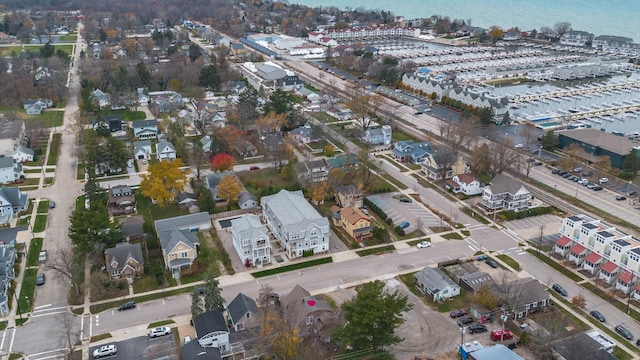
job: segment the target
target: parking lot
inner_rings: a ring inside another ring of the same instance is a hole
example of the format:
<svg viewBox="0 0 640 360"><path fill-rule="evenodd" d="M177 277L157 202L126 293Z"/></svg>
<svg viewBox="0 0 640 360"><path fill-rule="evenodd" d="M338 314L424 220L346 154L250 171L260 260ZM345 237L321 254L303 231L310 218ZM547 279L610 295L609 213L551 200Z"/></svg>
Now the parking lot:
<svg viewBox="0 0 640 360"><path fill-rule="evenodd" d="M400 193L387 193L366 197L375 204L391 218L395 227L406 220L410 225L404 229L406 233L410 233L419 228L426 234L432 233L428 227L435 227L440 226L440 220L434 216L417 203L413 198L411 202L404 202L400 201L400 197L408 198L404 195L400 196Z"/></svg>
<svg viewBox="0 0 640 360"><path fill-rule="evenodd" d="M165 360L178 360L173 334L152 338L146 336L138 337L114 343L117 347L117 353L112 356L107 356L100 359L115 359L138 360L167 359ZM97 346L90 349L91 354L101 346Z"/></svg>

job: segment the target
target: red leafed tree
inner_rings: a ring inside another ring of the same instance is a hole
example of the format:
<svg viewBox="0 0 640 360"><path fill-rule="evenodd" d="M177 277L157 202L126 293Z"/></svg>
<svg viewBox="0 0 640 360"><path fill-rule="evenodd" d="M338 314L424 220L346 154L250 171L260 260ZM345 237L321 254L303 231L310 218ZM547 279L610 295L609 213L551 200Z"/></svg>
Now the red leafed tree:
<svg viewBox="0 0 640 360"><path fill-rule="evenodd" d="M223 171L232 170L235 164L235 160L232 156L226 153L219 153L214 156L211 160L211 170L218 171Z"/></svg>

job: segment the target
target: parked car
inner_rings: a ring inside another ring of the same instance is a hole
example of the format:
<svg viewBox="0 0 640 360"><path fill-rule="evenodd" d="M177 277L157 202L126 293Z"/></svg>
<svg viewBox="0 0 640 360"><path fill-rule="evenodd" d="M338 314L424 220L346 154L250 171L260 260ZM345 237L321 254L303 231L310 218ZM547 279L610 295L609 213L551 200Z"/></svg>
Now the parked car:
<svg viewBox="0 0 640 360"><path fill-rule="evenodd" d="M633 196L637 195L637 191L631 191L626 194L629 196Z"/></svg>
<svg viewBox="0 0 640 360"><path fill-rule="evenodd" d="M522 148L525 146L522 144L515 144L514 147L517 148Z"/></svg>
<svg viewBox="0 0 640 360"><path fill-rule="evenodd" d="M591 317L592 316L601 322L606 322L606 319L603 314L598 311L594 311L596 310L590 312Z"/></svg>
<svg viewBox="0 0 640 360"><path fill-rule="evenodd" d="M490 336L491 340L495 341L506 340L513 338L513 333L510 332L512 331L506 330L493 330L490 334Z"/></svg>
<svg viewBox="0 0 640 360"><path fill-rule="evenodd" d="M152 338L166 335L171 334L171 328L163 326L162 327L158 327L151 329L149 333L148 332L148 336Z"/></svg>
<svg viewBox="0 0 640 360"><path fill-rule="evenodd" d="M38 260L42 263L42 262L46 262L48 256L47 254L47 250L43 250L41 251L40 251Z"/></svg>
<svg viewBox="0 0 640 360"><path fill-rule="evenodd" d="M406 197L402 197L398 200L400 200L400 202L406 203L410 203L413 201L410 198Z"/></svg>
<svg viewBox="0 0 640 360"><path fill-rule="evenodd" d="M615 331L622 335L624 337L629 340L633 340L634 337L633 336L631 333L631 332L621 325L617 325L615 328Z"/></svg>
<svg viewBox="0 0 640 360"><path fill-rule="evenodd" d="M573 169L573 172L577 173L581 173L583 170L583 168L579 167L577 167Z"/></svg>
<svg viewBox="0 0 640 360"><path fill-rule="evenodd" d="M94 358L98 358L106 356L115 355L117 352L117 348L115 344L110 344L108 345L104 345L94 350L93 355Z"/></svg>
<svg viewBox="0 0 640 360"><path fill-rule="evenodd" d="M554 169L550 172L553 174L557 174L561 171L558 169Z"/></svg>
<svg viewBox="0 0 640 360"><path fill-rule="evenodd" d="M427 241L421 241L421 242L417 244L417 248L426 248L431 247L431 242Z"/></svg>
<svg viewBox="0 0 640 360"><path fill-rule="evenodd" d="M589 180L585 178L583 178L578 181L578 182L580 185L584 185L585 186L589 184Z"/></svg>
<svg viewBox="0 0 640 360"><path fill-rule="evenodd" d="M604 177L599 179L599 183L602 184L606 183L610 180L608 178Z"/></svg>
<svg viewBox="0 0 640 360"><path fill-rule="evenodd" d="M597 185L591 189L595 191L599 191L603 190L603 187L602 187L598 185Z"/></svg>
<svg viewBox="0 0 640 360"><path fill-rule="evenodd" d="M466 311L462 309L458 309L451 311L450 314L449 314L451 318L455 318L460 317L466 315Z"/></svg>
<svg viewBox="0 0 640 360"><path fill-rule="evenodd" d="M563 175L567 174L567 172L563 170L560 170L557 174L561 176L565 176Z"/></svg>
<svg viewBox="0 0 640 360"><path fill-rule="evenodd" d="M55 201L51 201L50 199L49 204L49 209L52 209L56 207L56 205Z"/></svg>
<svg viewBox="0 0 640 360"><path fill-rule="evenodd" d="M184 341L183 344L186 344L190 342L191 340L191 336L188 335L184 337Z"/></svg>
<svg viewBox="0 0 640 360"><path fill-rule="evenodd" d="M404 222L401 222L398 226L402 229L408 228L410 225L411 224L407 221L402 221Z"/></svg>
<svg viewBox="0 0 640 360"><path fill-rule="evenodd" d="M146 159L142 159L141 162L141 164L146 165L148 164L146 163L148 163Z"/></svg>
<svg viewBox="0 0 640 360"><path fill-rule="evenodd" d="M485 260L485 263L494 269L499 267L498 263L494 260L492 259L489 259Z"/></svg>
<svg viewBox="0 0 640 360"><path fill-rule="evenodd" d="M45 284L45 274L43 273L39 273L37 276L36 281L36 285L40 286Z"/></svg>
<svg viewBox="0 0 640 360"><path fill-rule="evenodd" d="M259 167L257 166L251 166L249 170L253 171L255 170L259 170Z"/></svg>
<svg viewBox="0 0 640 360"><path fill-rule="evenodd" d="M474 319L470 317L464 316L466 317L460 317L457 321L458 326L462 327L462 326L473 323L474 321Z"/></svg>
<svg viewBox="0 0 640 360"><path fill-rule="evenodd" d="M615 200L619 201L623 201L627 199L625 196L617 196L616 195Z"/></svg>
<svg viewBox="0 0 640 360"><path fill-rule="evenodd" d="M473 334L478 333L487 332L487 328L485 325L479 324L473 324L468 327L469 332Z"/></svg>
<svg viewBox="0 0 640 360"><path fill-rule="evenodd" d="M135 308L136 306L136 305L134 301L127 301L119 306L118 309L120 311L131 309Z"/></svg>
<svg viewBox="0 0 640 360"><path fill-rule="evenodd" d="M556 283L555 282L552 286L553 290L562 295L563 296L567 296L568 294L566 290L560 285Z"/></svg>

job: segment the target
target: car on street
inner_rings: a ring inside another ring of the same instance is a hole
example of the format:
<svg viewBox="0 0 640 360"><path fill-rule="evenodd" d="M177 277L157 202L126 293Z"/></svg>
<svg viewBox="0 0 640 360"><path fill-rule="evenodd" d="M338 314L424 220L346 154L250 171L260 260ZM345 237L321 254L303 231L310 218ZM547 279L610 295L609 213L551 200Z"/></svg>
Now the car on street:
<svg viewBox="0 0 640 360"><path fill-rule="evenodd" d="M606 322L606 319L603 314L598 311L594 310L595 311L591 311L590 314L592 316L601 322Z"/></svg>
<svg viewBox="0 0 640 360"><path fill-rule="evenodd" d="M160 326L162 327L156 327L150 330L148 334L149 337L152 338L166 335L171 334L171 328L164 326Z"/></svg>
<svg viewBox="0 0 640 360"><path fill-rule="evenodd" d="M133 301L128 301L126 302L121 304L118 308L119 311L121 311L135 308L136 306L135 302Z"/></svg>
<svg viewBox="0 0 640 360"><path fill-rule="evenodd" d="M602 184L606 183L610 180L608 178L604 177L599 179L599 183Z"/></svg>
<svg viewBox="0 0 640 360"><path fill-rule="evenodd" d="M499 267L498 263L495 260L491 259L487 259L486 261L485 259L485 263L491 267L495 269Z"/></svg>
<svg viewBox="0 0 640 360"><path fill-rule="evenodd" d="M473 323L474 321L475 320L471 317L464 316L466 317L460 317L457 321L458 326L462 327L462 326Z"/></svg>
<svg viewBox="0 0 640 360"><path fill-rule="evenodd" d="M426 248L431 247L431 242L427 241L421 241L421 242L417 244L417 248Z"/></svg>
<svg viewBox="0 0 640 360"><path fill-rule="evenodd" d="M523 148L524 145L522 144L515 144L514 147L517 148Z"/></svg>
<svg viewBox="0 0 640 360"><path fill-rule="evenodd" d="M457 318L466 315L466 311L462 309L457 309L452 311L451 310L450 314L449 314L451 318Z"/></svg>
<svg viewBox="0 0 640 360"><path fill-rule="evenodd" d="M55 201L50 200L49 203L49 209L52 209L56 207L56 205Z"/></svg>
<svg viewBox="0 0 640 360"><path fill-rule="evenodd" d="M117 348L115 344L108 344L110 345L105 345L101 346L93 351L93 357L97 359L102 357L114 355L117 353Z"/></svg>
<svg viewBox="0 0 640 360"><path fill-rule="evenodd" d="M561 176L565 176L563 175L567 174L567 172L563 170L560 170L557 174L557 175Z"/></svg>
<svg viewBox="0 0 640 360"><path fill-rule="evenodd" d="M400 200L400 202L406 203L410 203L413 201L409 198L405 197L402 197L398 200Z"/></svg>
<svg viewBox="0 0 640 360"><path fill-rule="evenodd" d="M623 201L627 199L625 196L617 196L616 195L615 200L619 201Z"/></svg>
<svg viewBox="0 0 640 360"><path fill-rule="evenodd" d="M637 195L637 191L631 191L626 194L629 196L633 196Z"/></svg>
<svg viewBox="0 0 640 360"><path fill-rule="evenodd" d="M594 191L599 191L603 190L603 187L602 187L598 185L597 185L591 189Z"/></svg>
<svg viewBox="0 0 640 360"><path fill-rule="evenodd" d="M511 331L507 330L493 330L490 335L491 340L495 341L506 340L513 338L513 334Z"/></svg>
<svg viewBox="0 0 640 360"><path fill-rule="evenodd" d="M560 285L556 283L555 282L552 286L553 290L562 295L563 296L567 296L568 294L566 290Z"/></svg>
<svg viewBox="0 0 640 360"><path fill-rule="evenodd" d="M45 284L45 274L43 273L39 273L37 276L36 281L36 285L40 286Z"/></svg>
<svg viewBox="0 0 640 360"><path fill-rule="evenodd" d="M46 262L47 258L47 250L44 250L40 251L38 260L42 263L42 262Z"/></svg>
<svg viewBox="0 0 640 360"><path fill-rule="evenodd" d="M410 225L411 224L407 221L405 221L401 222L398 226L399 228L404 229L408 228Z"/></svg>
<svg viewBox="0 0 640 360"><path fill-rule="evenodd" d="M617 325L614 330L624 337L629 340L633 340L634 337L633 336L630 331L623 326L621 325Z"/></svg>
<svg viewBox="0 0 640 360"><path fill-rule="evenodd" d="M251 166L249 169L250 171L259 170L259 167L257 166Z"/></svg>
<svg viewBox="0 0 640 360"><path fill-rule="evenodd" d="M577 167L573 169L573 172L578 173L582 172L583 170L583 168L579 167Z"/></svg>
<svg viewBox="0 0 640 360"><path fill-rule="evenodd" d="M561 171L558 169L554 169L550 172L553 174L557 174Z"/></svg>
<svg viewBox="0 0 640 360"><path fill-rule="evenodd" d="M468 327L469 332L473 334L478 333L487 332L487 328L485 325L479 324L473 324Z"/></svg>

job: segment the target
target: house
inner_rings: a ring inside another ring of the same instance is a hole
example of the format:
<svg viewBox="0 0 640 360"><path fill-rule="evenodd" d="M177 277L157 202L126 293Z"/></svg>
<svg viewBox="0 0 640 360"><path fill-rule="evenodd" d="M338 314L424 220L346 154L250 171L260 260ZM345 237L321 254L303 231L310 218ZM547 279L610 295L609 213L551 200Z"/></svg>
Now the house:
<svg viewBox="0 0 640 360"><path fill-rule="evenodd" d="M200 140L201 147L204 152L211 152L212 139L211 138L208 134L201 139Z"/></svg>
<svg viewBox="0 0 640 360"><path fill-rule="evenodd" d="M371 222L370 217L362 212L359 208L350 206L345 208L332 210L333 215L334 225L341 227L352 239L359 242L372 236L371 231Z"/></svg>
<svg viewBox="0 0 640 360"><path fill-rule="evenodd" d="M160 240L165 266L168 269L172 269L175 277L179 276L179 272L182 268L186 267L190 268L197 255L197 249L199 242L195 232L210 229L212 225L209 214L204 212L186 215L154 221L156 232Z"/></svg>
<svg viewBox="0 0 640 360"><path fill-rule="evenodd" d="M149 105L150 109L152 109L154 113L155 114L169 113L172 110L172 106L171 101L167 98L160 96L155 96L157 97L153 97Z"/></svg>
<svg viewBox="0 0 640 360"><path fill-rule="evenodd" d="M289 131L289 135L293 137L297 141L301 143L306 144L311 142L317 140L313 135L313 129L310 123L307 122L302 126Z"/></svg>
<svg viewBox="0 0 640 360"><path fill-rule="evenodd" d="M255 145L251 142L247 140L243 140L238 142L238 144L234 149L238 154L240 156L244 158L252 157L257 155L258 151Z"/></svg>
<svg viewBox="0 0 640 360"><path fill-rule="evenodd" d="M217 188L218 185L223 178L228 175L236 177L235 172L231 171L224 171L222 172L217 172L207 175L204 180L204 185L210 192L214 200L221 200L217 196L218 189Z"/></svg>
<svg viewBox="0 0 640 360"><path fill-rule="evenodd" d="M197 202L197 198L195 194L188 192L182 192L176 196L175 200L178 205L185 207L189 204L195 202Z"/></svg>
<svg viewBox="0 0 640 360"><path fill-rule="evenodd" d="M407 140L395 143L391 153L391 156L396 160L400 162L410 162L416 164L423 162L426 157L435 153L431 143L426 141L422 142L416 142L412 140Z"/></svg>
<svg viewBox="0 0 640 360"><path fill-rule="evenodd" d="M299 176L304 180L312 183L324 181L328 179L329 170L324 160L319 159L317 160L312 160L307 162L299 163L299 170L300 168Z"/></svg>
<svg viewBox="0 0 640 360"><path fill-rule="evenodd" d="M122 217L118 220L123 238L127 241L138 239L144 236L144 228L143 230L144 219L142 215L136 215L132 216Z"/></svg>
<svg viewBox="0 0 640 360"><path fill-rule="evenodd" d="M468 360L494 360L498 359L503 360L526 360L503 344L496 344L489 347L485 347L481 349L468 353Z"/></svg>
<svg viewBox="0 0 640 360"><path fill-rule="evenodd" d="M493 211L502 209L504 210L521 211L527 209L532 196L530 192L524 186L521 182L501 174L493 178L488 186L484 187L481 204L487 209Z"/></svg>
<svg viewBox="0 0 640 360"><path fill-rule="evenodd" d="M52 100L48 99L28 99L23 103L23 107L27 115L40 115L44 110L53 106Z"/></svg>
<svg viewBox="0 0 640 360"><path fill-rule="evenodd" d="M130 284L134 278L141 276L144 272L144 260L140 243L131 244L127 243L121 243L113 248L105 249L104 253L105 257L106 270L112 280L126 278Z"/></svg>
<svg viewBox="0 0 640 360"><path fill-rule="evenodd" d="M240 292L227 306L227 310L230 324L236 332L248 329L255 328L260 326L260 318L259 318L257 305L255 300Z"/></svg>
<svg viewBox="0 0 640 360"><path fill-rule="evenodd" d="M104 127L108 128L110 133L118 132L123 130L122 123L122 118L117 115L109 115L102 118L94 118L92 121L92 126L95 131L100 127Z"/></svg>
<svg viewBox="0 0 640 360"><path fill-rule="evenodd" d="M134 158L140 160L142 159L149 160L151 156L152 150L151 140L142 140L140 141L135 141L134 143L134 147L133 154Z"/></svg>
<svg viewBox="0 0 640 360"><path fill-rule="evenodd" d="M141 106L148 106L150 99L149 93L147 87L142 87L144 88L137 88L138 102Z"/></svg>
<svg viewBox="0 0 640 360"><path fill-rule="evenodd" d="M313 104L316 104L320 102L322 97L318 92L307 88L303 86L301 87L297 88L296 93L309 102Z"/></svg>
<svg viewBox="0 0 640 360"><path fill-rule="evenodd" d="M613 360L618 359L610 353L617 344L596 330L585 333L581 333L576 336L556 342L552 346L556 353L558 360L586 359L593 360Z"/></svg>
<svg viewBox="0 0 640 360"><path fill-rule="evenodd" d="M363 193L355 184L351 184L337 186L334 194L336 203L339 207L343 208L351 206L358 208L362 208L363 204Z"/></svg>
<svg viewBox="0 0 640 360"><path fill-rule="evenodd" d="M15 217L21 212L26 210L28 206L28 195L22 192L17 188L8 188L5 186L0 187L0 225L8 224Z"/></svg>
<svg viewBox="0 0 640 360"><path fill-rule="evenodd" d="M161 141L156 144L156 155L158 161L171 161L176 159L176 150L172 143L168 141Z"/></svg>
<svg viewBox="0 0 640 360"><path fill-rule="evenodd" d="M110 105L110 95L98 89L96 89L90 94L91 101L101 109ZM100 55L101 53L101 48L100 50Z"/></svg>
<svg viewBox="0 0 640 360"><path fill-rule="evenodd" d="M258 203L257 204L257 199L254 195L249 192L245 190L241 192L240 192L238 196L238 204L241 210L242 209L247 209L256 208Z"/></svg>
<svg viewBox="0 0 640 360"><path fill-rule="evenodd" d="M0 183L7 184L18 180L24 177L24 174L22 164L16 162L13 157L0 157Z"/></svg>
<svg viewBox="0 0 640 360"><path fill-rule="evenodd" d="M302 191L293 191L281 190L279 193L262 197L261 201L263 218L274 236L289 258L295 258L300 257L307 253L316 254L329 251L329 224L328 219L321 216L304 197Z"/></svg>
<svg viewBox="0 0 640 360"><path fill-rule="evenodd" d="M594 35L585 31L571 30L564 33L560 38L560 45L569 46L584 47L591 44Z"/></svg>
<svg viewBox="0 0 640 360"><path fill-rule="evenodd" d="M305 289L298 284L286 296L281 303L283 307L283 312L286 322L292 327L298 330L298 335L303 338L327 336L326 332L332 327L328 326L335 322L335 315L327 301L314 297Z"/></svg>
<svg viewBox="0 0 640 360"><path fill-rule="evenodd" d="M466 173L462 174L454 175L451 179L446 182L445 186L449 189L456 193L461 193L468 196L478 195L483 193L485 185L481 180L472 173Z"/></svg>
<svg viewBox="0 0 640 360"><path fill-rule="evenodd" d="M6 154L7 157L9 157L13 158L16 163L32 162L34 159L35 154L33 150L26 147L27 146L18 145L15 150Z"/></svg>
<svg viewBox="0 0 640 360"><path fill-rule="evenodd" d="M134 213L136 212L135 205L136 205L135 196L133 190L131 186L125 185L117 185L110 188L109 190L108 211L111 216L115 216Z"/></svg>
<svg viewBox="0 0 640 360"><path fill-rule="evenodd" d="M380 128L376 127L377 128L369 128L365 130L363 138L363 142L373 145L390 145L392 142L392 127L388 125L384 125Z"/></svg>
<svg viewBox="0 0 640 360"><path fill-rule="evenodd" d="M0 131L0 155L4 154L8 154L14 151L19 145L26 146L29 139L27 138L26 129L24 121L18 120L10 120L5 117L1 122Z"/></svg>
<svg viewBox="0 0 640 360"><path fill-rule="evenodd" d="M437 181L450 179L456 174L464 172L466 168L466 165L462 157L458 157L452 164L448 163L454 159L446 154L448 153L440 153L436 152L436 153L428 155L421 164L421 171L432 181Z"/></svg>
<svg viewBox="0 0 640 360"><path fill-rule="evenodd" d="M231 220L232 239L234 247L239 257L246 266L253 266L271 263L271 247L268 232L266 228L261 222L259 216L248 214L238 218Z"/></svg>
<svg viewBox="0 0 640 360"><path fill-rule="evenodd" d="M227 326L227 323L222 312L214 310L210 311L207 311L198 315L193 318L193 323L198 343L203 347L215 347L221 350L229 346L229 330Z"/></svg>
<svg viewBox="0 0 640 360"><path fill-rule="evenodd" d="M442 301L460 294L460 287L439 269L434 269L428 266L422 270L414 274L414 282L421 292L431 297L435 301Z"/></svg>
<svg viewBox="0 0 640 360"><path fill-rule="evenodd" d="M156 119L149 119L147 120L143 120L133 121L132 125L134 132L134 137L141 139L147 139L156 138L159 132L158 129L158 123Z"/></svg>
<svg viewBox="0 0 640 360"><path fill-rule="evenodd" d="M9 314L10 308L10 304L9 304L11 281L15 278L14 265L17 255L12 240L11 242L0 244L0 315L5 316Z"/></svg>
<svg viewBox="0 0 640 360"><path fill-rule="evenodd" d="M549 304L550 299L550 295L546 288L536 279L528 277L518 279L502 284L497 284L498 290L497 292L498 298L507 303L515 301L517 303L512 310L513 319L519 319L527 316L531 313L541 310Z"/></svg>
<svg viewBox="0 0 640 360"><path fill-rule="evenodd" d="M356 154L350 153L345 154L340 154L330 158L325 159L325 163L327 164L329 171L336 169L340 169L346 173L347 173L358 168L360 164L360 160Z"/></svg>

